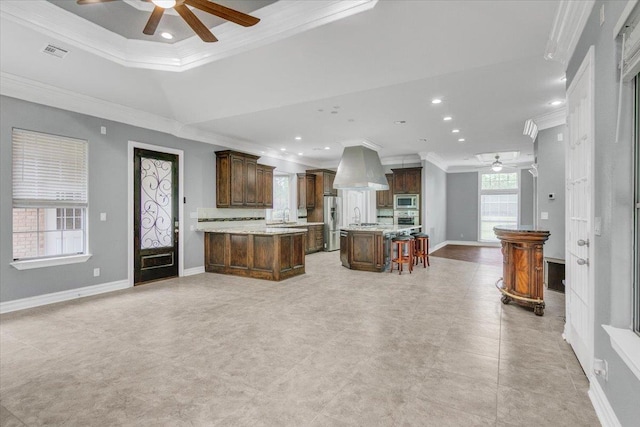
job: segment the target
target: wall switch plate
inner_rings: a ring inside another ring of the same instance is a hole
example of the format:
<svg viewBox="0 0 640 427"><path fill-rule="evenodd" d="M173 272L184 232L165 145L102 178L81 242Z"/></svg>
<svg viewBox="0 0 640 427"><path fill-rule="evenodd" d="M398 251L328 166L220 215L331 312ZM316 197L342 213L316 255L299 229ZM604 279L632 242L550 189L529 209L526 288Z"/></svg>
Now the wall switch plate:
<svg viewBox="0 0 640 427"><path fill-rule="evenodd" d="M103 212L104 213L100 213L100 221L106 221L107 219L107 214Z"/></svg>
<svg viewBox="0 0 640 427"><path fill-rule="evenodd" d="M93 271L93 276L96 277L100 276L100 268L94 268Z"/></svg>
<svg viewBox="0 0 640 427"><path fill-rule="evenodd" d="M600 217L595 217L594 220L594 234L600 236L602 232L602 218Z"/></svg>
<svg viewBox="0 0 640 427"><path fill-rule="evenodd" d="M558 142L562 142L563 140L563 133L558 133L557 136L557 140Z"/></svg>
<svg viewBox="0 0 640 427"><path fill-rule="evenodd" d="M540 219L544 220L548 220L549 219L549 215L548 212L541 212L541 214Z"/></svg>
<svg viewBox="0 0 640 427"><path fill-rule="evenodd" d="M105 126L101 126L100 131L102 135L106 135L106 128Z"/></svg>

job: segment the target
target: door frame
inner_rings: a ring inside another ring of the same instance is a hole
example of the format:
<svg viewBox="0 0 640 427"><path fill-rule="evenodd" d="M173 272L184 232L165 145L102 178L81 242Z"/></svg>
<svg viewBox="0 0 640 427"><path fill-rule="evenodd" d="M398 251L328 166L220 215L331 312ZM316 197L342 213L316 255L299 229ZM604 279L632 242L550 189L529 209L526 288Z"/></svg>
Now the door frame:
<svg viewBox="0 0 640 427"><path fill-rule="evenodd" d="M147 150L176 155L178 156L178 178L179 182L178 191L178 219L179 223L178 232L178 277L184 276L184 168L184 151L182 150L128 140L127 168L128 172L127 185L127 197L128 201L127 218L128 229L127 236L128 259L127 263L128 267L127 279L130 287L134 287L134 187L134 149L138 148Z"/></svg>
<svg viewBox="0 0 640 427"><path fill-rule="evenodd" d="M583 367L586 375L590 382L593 380L593 364L595 356L595 273L594 262L595 244L594 240L595 236L594 228L595 222L595 146L596 142L595 123L595 47L591 45L566 92L567 103L579 80L585 73L588 80L589 89L591 93L591 100L589 108L589 124L591 136L589 175L590 182L588 195L590 199L588 216L589 224L589 242L588 251L589 269L588 288L589 306L587 310L590 336L587 336L588 366ZM565 259L569 262L569 255L570 239L575 239L575 236L569 236L571 218L569 214L570 197L568 195L565 199ZM565 327L562 336L570 345L572 340L570 322L571 316L569 299L565 303ZM572 137L570 127L567 128L569 133L565 147L565 186L568 187L567 171L570 160L569 155L571 151L569 145ZM566 291L565 295L570 299L570 291ZM567 107L567 119L570 112Z"/></svg>

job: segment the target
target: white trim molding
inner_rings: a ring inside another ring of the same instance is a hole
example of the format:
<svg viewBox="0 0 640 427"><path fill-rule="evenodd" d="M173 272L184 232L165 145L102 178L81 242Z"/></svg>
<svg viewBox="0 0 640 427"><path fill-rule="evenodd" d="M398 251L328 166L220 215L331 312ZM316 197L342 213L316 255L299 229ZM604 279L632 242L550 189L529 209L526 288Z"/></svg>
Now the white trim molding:
<svg viewBox="0 0 640 427"><path fill-rule="evenodd" d="M433 152L418 152L419 156L421 160L429 162L436 166L445 172L447 172L448 166L449 166L440 156Z"/></svg>
<svg viewBox="0 0 640 427"><path fill-rule="evenodd" d="M548 60L554 60L560 62L565 68L571 58L586 24L590 14L594 6L596 0L582 0L578 1L566 0L561 0L558 6L552 30L549 36L544 56Z"/></svg>
<svg viewBox="0 0 640 427"><path fill-rule="evenodd" d="M205 273L205 267L203 266L200 266L191 268L187 269L184 269L183 274L183 276L190 276Z"/></svg>
<svg viewBox="0 0 640 427"><path fill-rule="evenodd" d="M130 286L128 280L122 280L78 288L52 293L3 302L0 303L0 313L6 313L70 300L114 291L129 288Z"/></svg>
<svg viewBox="0 0 640 427"><path fill-rule="evenodd" d="M590 387L588 393L590 399L600 422L603 427L622 427L613 409L610 404L604 391L595 377L590 378Z"/></svg>
<svg viewBox="0 0 640 427"><path fill-rule="evenodd" d="M566 107L562 108L533 118L533 120L538 127L539 131L566 124L566 117L567 113Z"/></svg>
<svg viewBox="0 0 640 427"><path fill-rule="evenodd" d="M610 342L612 347L637 378L640 381L640 337L631 330L629 329L616 328L609 325L601 325L610 337Z"/></svg>
<svg viewBox="0 0 640 427"><path fill-rule="evenodd" d="M48 267L72 264L83 263L91 258L92 254L83 254L77 255L55 257L13 261L10 265L19 270L25 270Z"/></svg>
<svg viewBox="0 0 640 427"><path fill-rule="evenodd" d="M215 27L215 34L219 41L215 43L204 43L196 35L173 44L151 41L127 39L44 0L18 1L1 0L0 5L0 16L46 35L65 44L76 47L124 66L167 71L181 72L268 44L373 8L379 0L354 0L278 1L250 13L262 21L257 25L247 28L227 22Z"/></svg>

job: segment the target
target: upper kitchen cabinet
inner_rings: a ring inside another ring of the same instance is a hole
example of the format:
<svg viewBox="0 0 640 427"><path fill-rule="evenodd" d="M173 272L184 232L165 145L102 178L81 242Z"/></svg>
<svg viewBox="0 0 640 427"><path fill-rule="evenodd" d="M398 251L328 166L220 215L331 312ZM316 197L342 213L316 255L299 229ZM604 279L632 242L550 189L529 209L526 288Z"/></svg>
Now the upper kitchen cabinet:
<svg viewBox="0 0 640 427"><path fill-rule="evenodd" d="M393 190L394 174L385 174L389 185L389 190L380 190L376 191L376 200L377 208L392 208L393 210L394 205L393 194Z"/></svg>
<svg viewBox="0 0 640 427"><path fill-rule="evenodd" d="M393 169L393 194L421 194L421 173L422 167Z"/></svg>
<svg viewBox="0 0 640 427"><path fill-rule="evenodd" d="M309 174L314 174L316 177L316 194L319 196L337 196L337 189L333 189L333 185L335 178L337 172L329 170L323 169L316 169L314 170L307 170L306 173Z"/></svg>
<svg viewBox="0 0 640 427"><path fill-rule="evenodd" d="M316 176L312 174L298 173L297 177L298 209L311 209L315 208L316 192Z"/></svg>
<svg viewBox="0 0 640 427"><path fill-rule="evenodd" d="M273 167L257 164L258 156L228 150L216 152L216 207L221 208L264 208L273 206Z"/></svg>

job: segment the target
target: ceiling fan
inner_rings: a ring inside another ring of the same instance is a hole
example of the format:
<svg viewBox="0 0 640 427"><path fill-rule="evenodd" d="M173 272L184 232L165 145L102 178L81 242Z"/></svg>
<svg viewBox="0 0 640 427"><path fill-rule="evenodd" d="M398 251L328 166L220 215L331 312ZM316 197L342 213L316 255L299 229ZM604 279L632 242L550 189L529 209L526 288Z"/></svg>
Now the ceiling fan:
<svg viewBox="0 0 640 427"><path fill-rule="evenodd" d="M243 26L248 27L252 26L258 23L260 19L227 7L212 2L208 0L144 0L154 4L154 8L148 21L143 31L144 34L153 35L164 13L165 9L173 8L185 21L204 42L216 42L218 40L187 6L187 5ZM82 5L110 2L115 0L77 0L77 4Z"/></svg>

